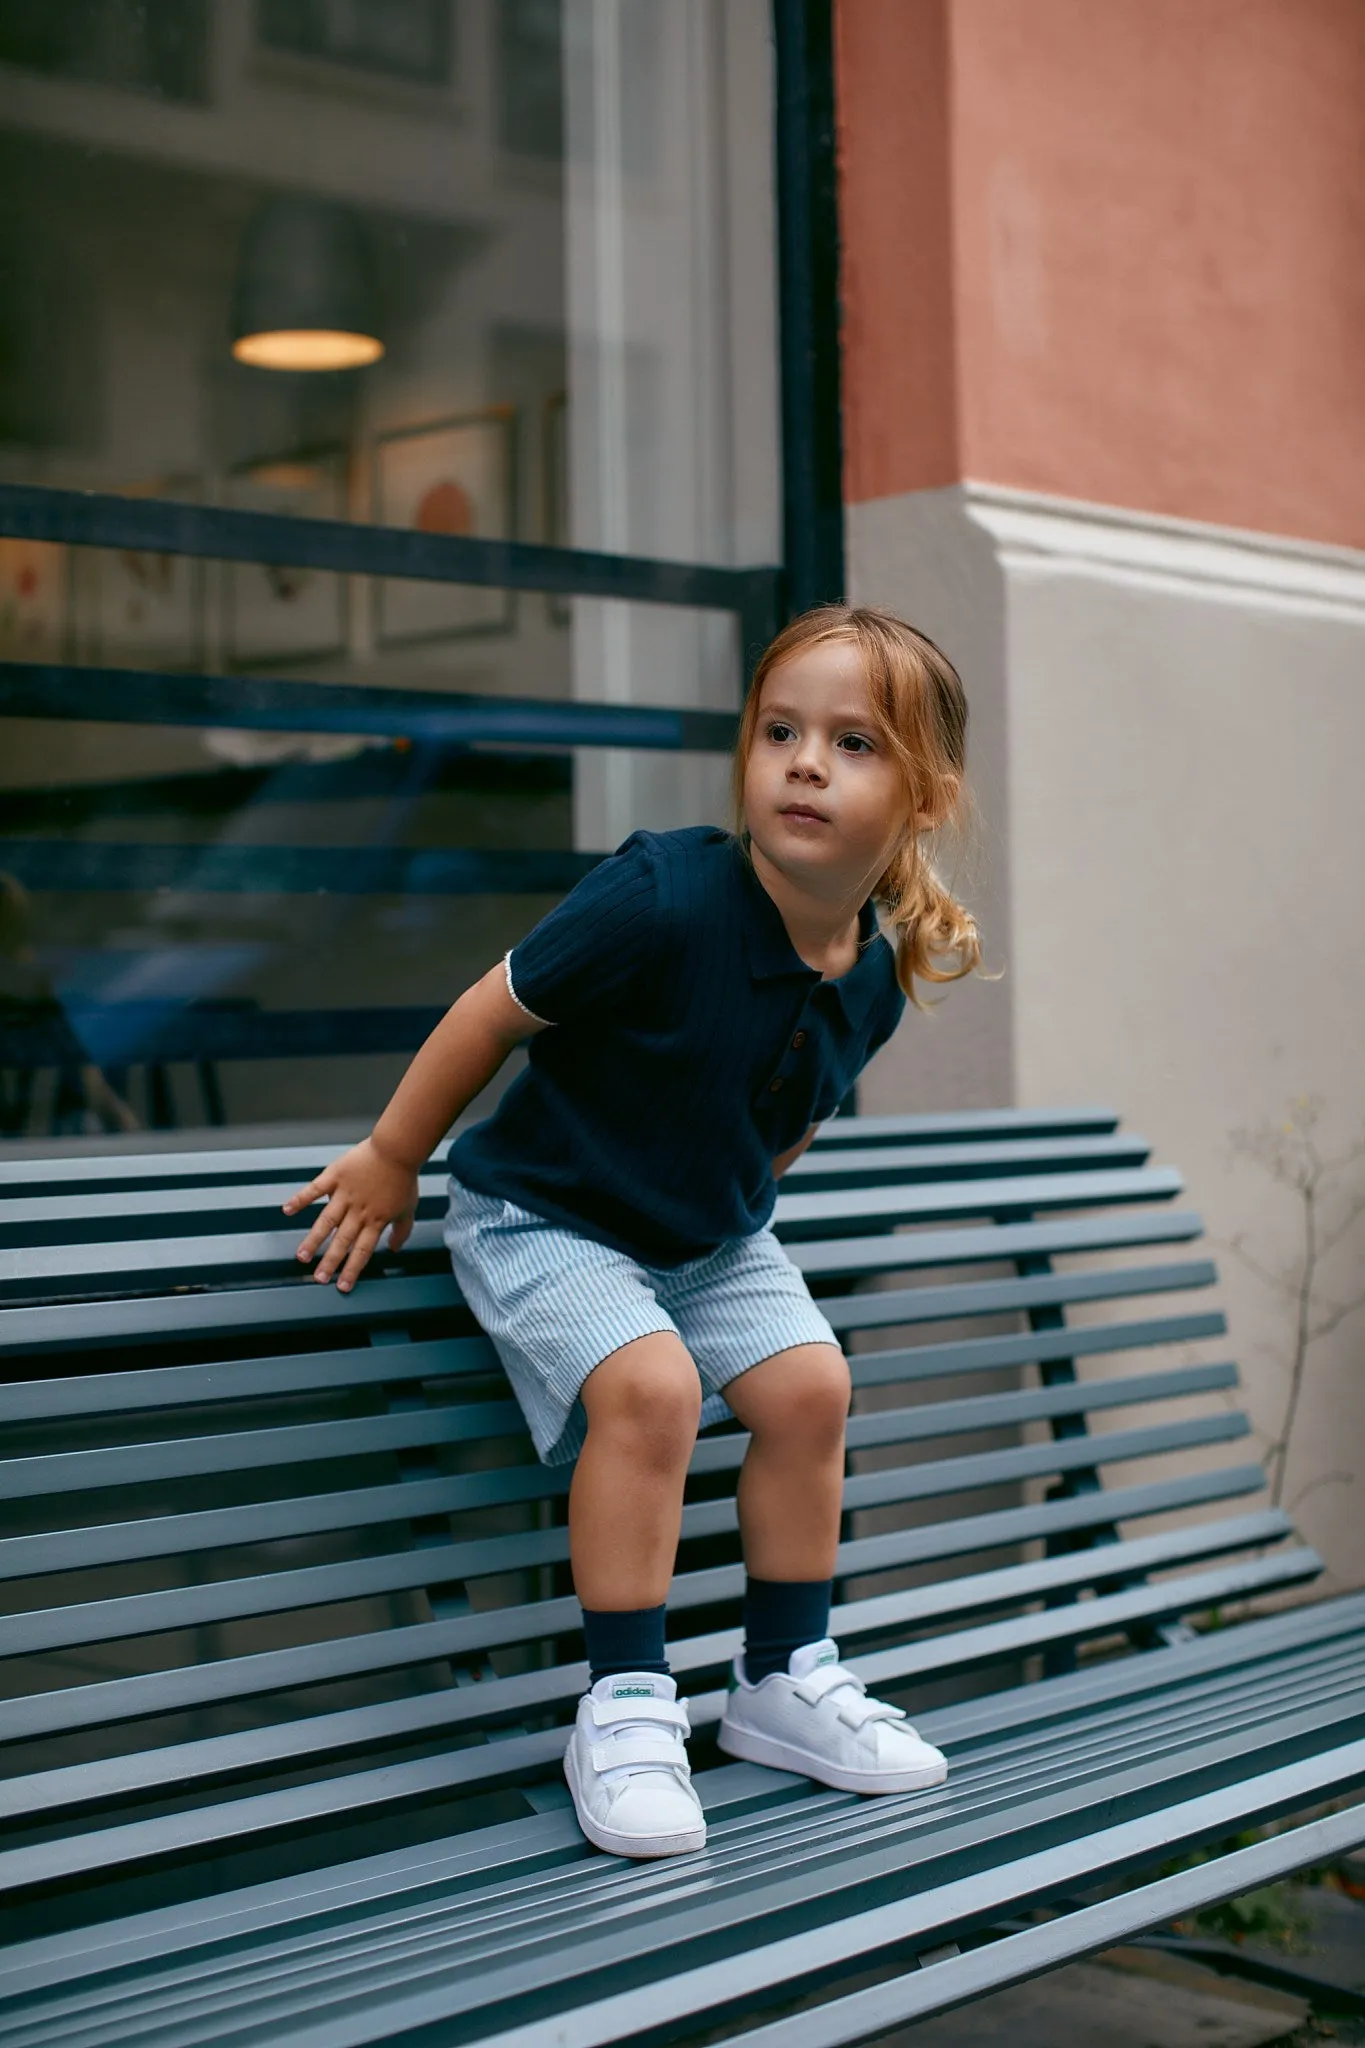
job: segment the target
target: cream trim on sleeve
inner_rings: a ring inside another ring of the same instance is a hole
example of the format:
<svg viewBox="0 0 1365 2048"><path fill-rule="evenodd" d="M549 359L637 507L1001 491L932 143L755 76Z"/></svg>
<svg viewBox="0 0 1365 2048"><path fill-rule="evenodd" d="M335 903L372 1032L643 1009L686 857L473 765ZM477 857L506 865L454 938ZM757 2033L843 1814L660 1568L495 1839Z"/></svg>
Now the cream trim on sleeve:
<svg viewBox="0 0 1365 2048"><path fill-rule="evenodd" d="M504 956L504 970L508 994L520 1010L536 1024L552 1028L552 1021L540 1017L525 1004L518 995L513 982L510 963L512 948Z"/></svg>

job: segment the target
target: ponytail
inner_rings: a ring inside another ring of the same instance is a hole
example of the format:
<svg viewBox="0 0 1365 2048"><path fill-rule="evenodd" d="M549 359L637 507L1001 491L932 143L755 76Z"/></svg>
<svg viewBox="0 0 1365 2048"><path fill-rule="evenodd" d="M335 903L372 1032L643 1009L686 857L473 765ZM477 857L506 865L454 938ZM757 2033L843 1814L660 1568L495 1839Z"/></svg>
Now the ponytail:
<svg viewBox="0 0 1365 2048"><path fill-rule="evenodd" d="M922 851L915 836L908 837L872 892L881 909L895 953L897 981L910 1002L921 1012L932 1008L915 993L915 978L932 983L948 983L980 969L982 954L976 919L951 895Z"/></svg>

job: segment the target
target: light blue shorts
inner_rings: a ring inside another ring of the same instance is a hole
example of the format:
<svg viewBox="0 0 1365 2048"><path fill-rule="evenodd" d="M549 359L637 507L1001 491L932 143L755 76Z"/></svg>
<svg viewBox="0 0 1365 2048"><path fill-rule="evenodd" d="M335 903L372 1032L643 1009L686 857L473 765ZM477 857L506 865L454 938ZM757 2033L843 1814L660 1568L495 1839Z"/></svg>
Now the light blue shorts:
<svg viewBox="0 0 1365 2048"><path fill-rule="evenodd" d="M674 1268L648 1269L620 1252L502 1200L471 1190L452 1177L444 1235L456 1277L469 1306L497 1350L543 1463L572 1462L587 1432L580 1390L593 1369L622 1345L653 1332L678 1334L696 1364L703 1391L702 1428L731 1414L721 1391L728 1382L779 1351L813 1342L838 1346L837 1338L770 1229L723 1242L714 1252Z"/></svg>

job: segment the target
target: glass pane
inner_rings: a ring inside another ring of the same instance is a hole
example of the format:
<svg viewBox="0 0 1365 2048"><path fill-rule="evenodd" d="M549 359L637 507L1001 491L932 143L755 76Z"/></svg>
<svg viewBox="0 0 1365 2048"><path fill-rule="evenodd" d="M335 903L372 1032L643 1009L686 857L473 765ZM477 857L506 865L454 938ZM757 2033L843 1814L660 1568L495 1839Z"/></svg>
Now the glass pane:
<svg viewBox="0 0 1365 2048"><path fill-rule="evenodd" d="M725 563L774 561L778 536L768 0L762 0L258 0L10 0L0 21L0 477L171 496ZM390 624L397 643L452 626L443 609L414 600ZM489 610L467 602L461 630L493 630Z"/></svg>
<svg viewBox="0 0 1365 2048"><path fill-rule="evenodd" d="M0 480L737 566L779 557L768 0L15 0L0 15ZM739 694L736 620L730 614L112 549L66 548L0 536L0 663L66 663L96 691L65 719L7 716L0 734L0 1130L35 1134L117 1118L126 1099L141 1122L364 1120L381 1104L417 1029L535 921L585 864L640 824L660 828L724 815L725 768L719 753L588 746L520 728L435 738L416 717L357 730L186 723L171 695L146 723L122 716L167 673L246 699L265 684L734 712ZM339 1010L369 1012L370 1053L158 1061L157 1045L245 1046L258 1020ZM355 886L317 876L333 853Z"/></svg>
<svg viewBox="0 0 1365 2048"><path fill-rule="evenodd" d="M310 682L312 730L175 723L179 678L73 669L71 686L90 681L89 717L8 719L0 782L0 1132L11 1139L150 1125L310 1123L361 1129L373 1118L436 1016L546 912L600 854L636 828L725 820L728 757L723 748L740 695L735 627L727 616L594 602L594 630L621 633L648 658L660 701L688 666L701 674L714 720L699 751L696 730L641 728L649 707L622 704L618 746L574 746L557 713L574 708L566 674L524 676L521 690L490 689L476 725L454 739L425 721L450 713L452 697L437 686L346 697L345 714L327 704L332 684ZM162 698L159 723L126 722L146 693ZM518 1069L518 1054L493 1084L491 1101ZM224 564L203 564L210 587L224 576Z"/></svg>

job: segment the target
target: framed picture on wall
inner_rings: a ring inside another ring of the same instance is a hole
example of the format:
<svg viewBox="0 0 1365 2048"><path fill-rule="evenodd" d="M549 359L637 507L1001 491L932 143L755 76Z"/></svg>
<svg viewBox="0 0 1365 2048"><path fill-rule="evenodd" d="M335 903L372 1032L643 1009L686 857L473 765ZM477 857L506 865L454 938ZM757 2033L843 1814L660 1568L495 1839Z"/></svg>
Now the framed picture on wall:
<svg viewBox="0 0 1365 2048"><path fill-rule="evenodd" d="M512 540L516 531L517 411L513 406L496 406L385 432L375 439L373 501L376 522L428 533L491 540ZM375 583L375 636L377 645L392 647L510 632L515 622L515 592L498 588L385 578Z"/></svg>
<svg viewBox="0 0 1365 2048"><path fill-rule="evenodd" d="M204 666L206 597L208 565L200 559L139 549L76 549L71 583L72 641L79 660L154 669L198 671ZM120 495L201 504L209 498L206 479L196 474L179 473L120 486Z"/></svg>
<svg viewBox="0 0 1365 2048"><path fill-rule="evenodd" d="M222 567L222 632L224 661L230 668L255 669L334 657L347 652L347 578L325 570L229 562ZM258 459L237 466L224 480L222 501L235 508L310 518L345 519L349 512L349 450L343 443L326 443Z"/></svg>
<svg viewBox="0 0 1365 2048"><path fill-rule="evenodd" d="M70 563L67 549L62 545L11 537L0 537L0 659L51 662L65 658L68 638Z"/></svg>

